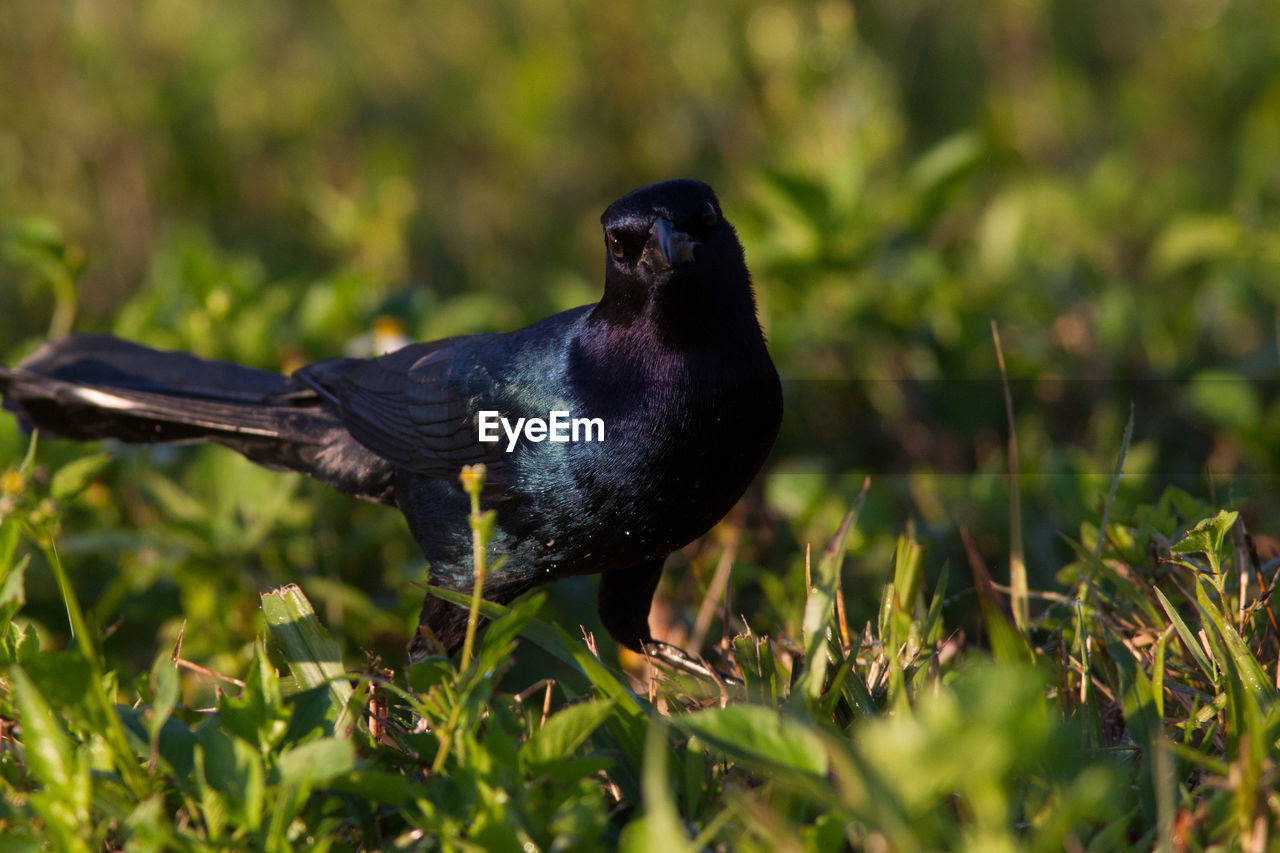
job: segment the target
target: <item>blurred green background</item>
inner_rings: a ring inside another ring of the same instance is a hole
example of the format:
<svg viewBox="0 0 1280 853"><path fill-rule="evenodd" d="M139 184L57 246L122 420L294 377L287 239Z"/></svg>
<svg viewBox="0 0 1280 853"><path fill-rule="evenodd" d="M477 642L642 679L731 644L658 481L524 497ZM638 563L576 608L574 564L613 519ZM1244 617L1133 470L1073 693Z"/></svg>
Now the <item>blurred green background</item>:
<svg viewBox="0 0 1280 853"><path fill-rule="evenodd" d="M103 329L143 342L280 370L363 347L380 317L394 318L412 339L513 328L598 297L603 267L598 215L614 197L651 181L687 175L711 182L742 237L789 407L783 435L759 486L725 529L671 561L658 618L687 629L725 540L745 530L735 567L733 607L759 633L798 633L805 544L824 541L870 474L870 489L845 579L854 624L874 614L897 535L911 522L927 546L926 573L965 565L958 529L968 527L998 578L1008 577L1009 520L1005 417L990 323L998 322L1014 394L1028 563L1033 586L1048 586L1071 555L1059 536L1097 521L1132 402L1135 429L1117 514L1173 485L1242 510L1255 533L1280 532L1280 396L1275 385L1280 274L1280 7L1271 0L1035 0L793 3L355 2L202 3L197 0L8 0L0 6L0 355L10 364L50 334ZM419 603L423 565L396 512L354 504L300 478L261 471L221 450L111 448L115 459L75 502L59 541L95 619L117 629L107 651L148 662L187 618L186 655L235 669L260 627L255 591L298 579L355 658L373 648L395 665ZM29 614L60 636L66 624L47 573L28 573ZM569 614L590 610L593 580L562 583L552 599ZM0 418L0 467L17 466L28 440ZM49 440L39 452L47 470L85 451Z"/></svg>

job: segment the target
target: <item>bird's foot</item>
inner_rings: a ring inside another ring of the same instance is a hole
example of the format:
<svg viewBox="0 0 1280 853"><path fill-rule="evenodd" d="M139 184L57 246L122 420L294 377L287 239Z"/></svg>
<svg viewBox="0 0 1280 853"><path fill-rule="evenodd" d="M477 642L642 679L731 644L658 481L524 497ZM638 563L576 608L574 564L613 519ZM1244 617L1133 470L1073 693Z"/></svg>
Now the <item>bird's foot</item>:
<svg viewBox="0 0 1280 853"><path fill-rule="evenodd" d="M689 653L680 648L661 641L649 640L644 643L644 650L650 659L680 672L697 677L708 678L726 686L743 687L743 681L737 677L721 671L713 667L700 657Z"/></svg>

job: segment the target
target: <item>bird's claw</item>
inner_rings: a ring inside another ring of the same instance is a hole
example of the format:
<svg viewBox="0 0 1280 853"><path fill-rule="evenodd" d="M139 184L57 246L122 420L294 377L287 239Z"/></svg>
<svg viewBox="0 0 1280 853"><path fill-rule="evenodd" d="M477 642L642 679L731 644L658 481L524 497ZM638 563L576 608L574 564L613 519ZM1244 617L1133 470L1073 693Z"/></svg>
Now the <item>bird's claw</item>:
<svg viewBox="0 0 1280 853"><path fill-rule="evenodd" d="M661 641L651 640L644 643L644 651L652 660L684 673L697 677L708 678L726 686L740 687L744 684L741 679L712 667L700 657L691 654L676 646Z"/></svg>

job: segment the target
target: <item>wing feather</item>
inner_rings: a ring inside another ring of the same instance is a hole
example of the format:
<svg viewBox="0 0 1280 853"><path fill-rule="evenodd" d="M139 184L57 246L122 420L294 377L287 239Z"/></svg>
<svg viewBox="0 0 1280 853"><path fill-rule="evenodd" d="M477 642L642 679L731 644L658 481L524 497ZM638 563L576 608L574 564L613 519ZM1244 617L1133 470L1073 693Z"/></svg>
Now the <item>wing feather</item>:
<svg viewBox="0 0 1280 853"><path fill-rule="evenodd" d="M425 344L415 344L376 359L361 361L342 359L312 364L293 376L313 387L334 404L345 427L358 442L398 467L428 476L455 480L463 465L483 463L489 468L488 483L497 488L503 481L505 455L499 442L479 442L476 411L487 408L484 392L496 385L483 366L466 356L465 338L452 338Z"/></svg>

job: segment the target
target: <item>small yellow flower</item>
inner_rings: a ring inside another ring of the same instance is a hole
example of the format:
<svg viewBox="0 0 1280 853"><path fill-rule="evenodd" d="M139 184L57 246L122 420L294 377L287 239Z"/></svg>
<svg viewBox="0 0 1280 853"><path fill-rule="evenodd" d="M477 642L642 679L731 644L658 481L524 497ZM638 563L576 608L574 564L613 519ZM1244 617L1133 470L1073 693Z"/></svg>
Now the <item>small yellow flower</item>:
<svg viewBox="0 0 1280 853"><path fill-rule="evenodd" d="M478 494L485 477L485 466L481 463L473 465L468 465L464 466L460 474L460 478L464 491L470 494Z"/></svg>
<svg viewBox="0 0 1280 853"><path fill-rule="evenodd" d="M7 495L14 495L22 493L25 489L26 485L26 476L20 471L16 469L7 469L0 476L0 493Z"/></svg>

